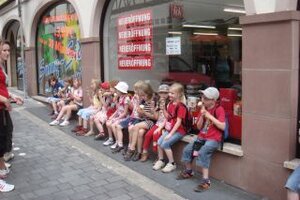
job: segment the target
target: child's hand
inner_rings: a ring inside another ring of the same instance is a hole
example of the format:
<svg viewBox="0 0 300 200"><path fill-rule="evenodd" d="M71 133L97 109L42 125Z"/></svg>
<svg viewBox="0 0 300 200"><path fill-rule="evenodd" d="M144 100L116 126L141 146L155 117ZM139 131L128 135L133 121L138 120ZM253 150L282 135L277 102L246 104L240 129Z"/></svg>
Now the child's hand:
<svg viewBox="0 0 300 200"><path fill-rule="evenodd" d="M152 133L155 135L160 133L162 131L160 130L162 129L158 128Z"/></svg>
<svg viewBox="0 0 300 200"><path fill-rule="evenodd" d="M173 135L169 134L164 138L165 141L169 140L172 136Z"/></svg>

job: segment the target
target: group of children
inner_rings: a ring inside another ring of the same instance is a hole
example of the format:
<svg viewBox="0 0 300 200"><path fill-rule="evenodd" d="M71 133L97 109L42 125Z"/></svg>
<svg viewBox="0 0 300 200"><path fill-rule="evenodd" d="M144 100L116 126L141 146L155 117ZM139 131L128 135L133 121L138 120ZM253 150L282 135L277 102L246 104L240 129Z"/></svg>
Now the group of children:
<svg viewBox="0 0 300 200"><path fill-rule="evenodd" d="M78 119L78 125L71 131L79 135L89 136L94 135L96 140L107 140L102 144L111 148L112 153L122 152L125 161L137 161L146 162L149 156L149 150L152 141L152 151L157 152L158 157L153 166L153 170L160 170L165 173L171 172L176 169L172 146L186 135L188 129L184 122L189 111L185 104L186 102L184 88L181 84L175 83L170 86L163 84L159 86L157 93L153 91L152 87L148 82L142 81L137 81L133 86L134 94L128 92L129 87L127 83L122 81L118 82L114 81L101 83L95 79L91 81L90 91L88 93L91 105L86 108L82 108L83 93L79 79L73 79L72 85L67 81L65 81L65 86L59 86L57 80L51 80L50 83L56 93L49 100L53 107L55 119L49 125L56 125L65 126L69 124L69 119L72 111L77 111ZM182 160L185 164L185 168L177 177L178 180L192 177L193 173L191 164L194 158L196 158L196 164L202 167L202 182L194 189L197 193L206 190L210 187L209 172L210 161L213 154L217 149L221 141L221 137L225 127L225 112L223 108L217 104L219 93L217 89L212 86L203 91L199 91L202 93L202 101L201 110L196 125L199 130L198 138L190 144L185 147L182 156ZM124 144L124 138L128 138L128 144ZM108 138L106 137L105 130L106 126ZM94 131L95 126L97 130L96 134ZM60 122L61 118L65 121ZM167 159L163 158L166 154Z"/></svg>

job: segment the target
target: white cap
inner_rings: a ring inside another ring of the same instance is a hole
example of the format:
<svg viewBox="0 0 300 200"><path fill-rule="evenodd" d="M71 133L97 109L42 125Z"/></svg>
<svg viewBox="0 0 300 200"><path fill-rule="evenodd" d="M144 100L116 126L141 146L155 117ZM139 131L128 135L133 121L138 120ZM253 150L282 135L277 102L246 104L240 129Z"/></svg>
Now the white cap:
<svg viewBox="0 0 300 200"><path fill-rule="evenodd" d="M121 92L124 93L128 93L128 89L129 87L127 83L125 82L117 82L119 83L115 86L115 90L116 89Z"/></svg>
<svg viewBox="0 0 300 200"><path fill-rule="evenodd" d="M218 100L219 96L219 92L217 88L213 87L209 87L204 90L199 90L199 92L203 94L206 98L211 99Z"/></svg>

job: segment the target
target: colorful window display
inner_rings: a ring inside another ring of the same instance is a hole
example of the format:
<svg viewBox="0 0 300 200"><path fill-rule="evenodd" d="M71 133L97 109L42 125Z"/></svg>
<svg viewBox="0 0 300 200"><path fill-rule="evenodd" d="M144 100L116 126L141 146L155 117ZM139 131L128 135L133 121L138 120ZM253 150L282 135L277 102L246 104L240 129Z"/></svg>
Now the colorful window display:
<svg viewBox="0 0 300 200"><path fill-rule="evenodd" d="M78 17L72 5L68 3L64 3L56 5L45 13L41 19L38 26L37 43L38 65L38 92L42 95L47 95L48 88L49 88L47 79L53 74L60 80L72 76L81 77L81 57L80 30Z"/></svg>

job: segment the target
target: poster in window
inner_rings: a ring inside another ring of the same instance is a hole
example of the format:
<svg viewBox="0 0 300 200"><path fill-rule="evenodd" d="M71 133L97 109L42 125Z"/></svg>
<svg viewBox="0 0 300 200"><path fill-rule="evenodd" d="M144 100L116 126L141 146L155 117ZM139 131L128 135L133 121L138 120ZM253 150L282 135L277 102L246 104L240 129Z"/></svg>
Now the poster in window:
<svg viewBox="0 0 300 200"><path fill-rule="evenodd" d="M152 69L153 63L153 46L152 42L153 38L152 10L140 10L128 13L127 13L118 17L117 21L118 33L118 69L123 70L148 70Z"/></svg>
<svg viewBox="0 0 300 200"><path fill-rule="evenodd" d="M166 55L181 55L181 38L179 37L167 37L166 40Z"/></svg>

